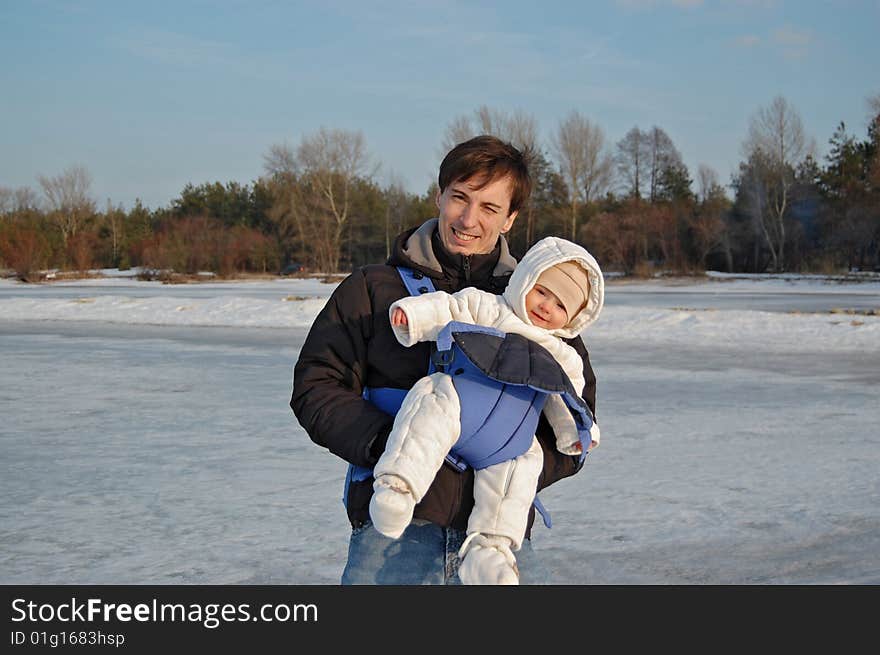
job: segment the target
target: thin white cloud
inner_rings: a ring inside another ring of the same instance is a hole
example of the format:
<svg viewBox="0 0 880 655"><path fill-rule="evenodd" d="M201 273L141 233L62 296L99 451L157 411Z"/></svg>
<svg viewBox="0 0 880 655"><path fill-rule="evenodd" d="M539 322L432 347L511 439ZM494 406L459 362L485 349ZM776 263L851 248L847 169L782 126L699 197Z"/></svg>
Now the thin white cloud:
<svg viewBox="0 0 880 655"><path fill-rule="evenodd" d="M151 30L139 34L113 38L113 43L139 57L164 64L184 66L197 66L223 64L234 57L230 45L215 41L201 39L176 32Z"/></svg>
<svg viewBox="0 0 880 655"><path fill-rule="evenodd" d="M643 9L652 7L656 4L656 0L615 0L615 4L626 9Z"/></svg>
<svg viewBox="0 0 880 655"><path fill-rule="evenodd" d="M782 45L792 47L807 47L813 41L812 30L801 30L788 25L778 29L774 33L774 38L776 42Z"/></svg>
<svg viewBox="0 0 880 655"><path fill-rule="evenodd" d="M244 50L238 44L195 37L184 33L161 30L146 30L111 36L107 41L111 46L153 64L179 70L223 71L225 75L273 81L289 79L292 70L289 64L290 53L286 51L261 53ZM298 69L297 73L300 78L307 74Z"/></svg>
<svg viewBox="0 0 880 655"><path fill-rule="evenodd" d="M767 44L776 48L784 58L791 60L803 59L809 55L810 49L815 40L812 30L798 28L790 25L786 25L775 30L765 37L754 34L744 34L732 39L733 46L744 49L752 49Z"/></svg>
<svg viewBox="0 0 880 655"><path fill-rule="evenodd" d="M761 40L759 36L751 34L747 34L736 38L734 41L735 45L745 48L751 48L755 47L761 43Z"/></svg>
<svg viewBox="0 0 880 655"><path fill-rule="evenodd" d="M727 0L724 4L745 7L753 7L767 9L773 8L778 5L778 0Z"/></svg>
<svg viewBox="0 0 880 655"><path fill-rule="evenodd" d="M653 8L657 6L671 5L683 9L691 9L700 7L704 4L704 0L615 0L615 4L623 8L636 10Z"/></svg>
<svg viewBox="0 0 880 655"><path fill-rule="evenodd" d="M813 41L813 34L811 30L805 29L800 29L792 26L786 25L774 31L773 36L774 43L781 47L783 56L788 59L804 59L809 53L809 49Z"/></svg>

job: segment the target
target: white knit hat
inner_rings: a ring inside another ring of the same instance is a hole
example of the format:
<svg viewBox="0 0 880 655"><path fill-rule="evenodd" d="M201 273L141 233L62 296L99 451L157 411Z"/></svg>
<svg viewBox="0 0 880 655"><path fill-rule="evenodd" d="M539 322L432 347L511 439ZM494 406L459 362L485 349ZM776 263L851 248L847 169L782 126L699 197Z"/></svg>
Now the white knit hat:
<svg viewBox="0 0 880 655"><path fill-rule="evenodd" d="M564 306L569 320L573 318L586 304L589 298L590 290L590 285L587 271L574 261L565 261L554 265L542 272L536 282L557 296Z"/></svg>

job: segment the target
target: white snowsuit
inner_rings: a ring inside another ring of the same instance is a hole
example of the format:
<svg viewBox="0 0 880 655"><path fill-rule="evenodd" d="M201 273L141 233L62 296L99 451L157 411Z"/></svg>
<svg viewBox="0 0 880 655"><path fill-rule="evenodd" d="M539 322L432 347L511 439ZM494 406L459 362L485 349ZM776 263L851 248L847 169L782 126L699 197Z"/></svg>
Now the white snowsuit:
<svg viewBox="0 0 880 655"><path fill-rule="evenodd" d="M400 299L389 307L389 318L398 307L407 315L407 325L392 326L398 341L405 346L436 339L440 330L451 320L485 326L520 335L543 346L561 366L579 395L584 391L583 360L562 338L573 338L597 319L604 302L604 280L597 262L586 250L572 242L549 236L535 244L518 263L502 296L470 288L455 293L437 292ZM375 490L370 510L375 528L390 537L399 537L411 518L413 506L421 500L460 433L460 401L449 374L435 373L419 380L407 394L397 415L384 452L374 468ZM516 458L475 471L474 493L475 505L468 522L467 537L461 549L460 576L465 583L518 583L513 552L519 549L524 538L529 509L534 500L538 479L544 462L540 442L534 437L529 450ZM588 303L565 327L549 330L532 325L525 310L525 297L544 270L562 261L576 261L587 270L591 288ZM559 394L549 394L543 412L554 430L558 450L576 456L579 440L573 416ZM592 440L598 443L601 437L596 423L590 431ZM408 489L411 497L402 492Z"/></svg>

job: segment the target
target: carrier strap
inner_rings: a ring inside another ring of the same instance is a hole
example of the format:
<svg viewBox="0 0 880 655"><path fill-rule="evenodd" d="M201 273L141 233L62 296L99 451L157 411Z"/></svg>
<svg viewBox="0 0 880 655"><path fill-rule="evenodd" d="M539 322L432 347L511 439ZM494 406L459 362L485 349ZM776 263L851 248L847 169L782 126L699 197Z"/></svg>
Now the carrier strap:
<svg viewBox="0 0 880 655"><path fill-rule="evenodd" d="M436 290L431 279L423 274L406 267L398 266L397 269L410 295L415 296L433 292Z"/></svg>
<svg viewBox="0 0 880 655"><path fill-rule="evenodd" d="M458 333L474 333L489 334L503 339L506 335L506 333L496 328L465 323L457 321L450 321L439 331L436 341L438 351L447 351L451 350L453 343L453 332Z"/></svg>
<svg viewBox="0 0 880 655"><path fill-rule="evenodd" d="M365 388L362 396L387 413L395 415L409 390L389 388ZM454 328L451 324L446 326L438 339L436 352L432 356L429 366L429 373L435 369L434 355L452 350L452 331L477 331L494 333L503 338L504 332L491 328L460 323L455 323ZM427 293L431 293L436 290L430 277L406 267L398 266L397 270L410 296L417 296ZM348 487L352 481L363 481L372 476L372 468L350 464L346 476L342 501L347 508ZM464 459L452 453L448 453L445 460L460 471L466 470L468 466ZM547 528L551 527L550 516L536 495L534 505ZM442 363L443 355L439 355Z"/></svg>

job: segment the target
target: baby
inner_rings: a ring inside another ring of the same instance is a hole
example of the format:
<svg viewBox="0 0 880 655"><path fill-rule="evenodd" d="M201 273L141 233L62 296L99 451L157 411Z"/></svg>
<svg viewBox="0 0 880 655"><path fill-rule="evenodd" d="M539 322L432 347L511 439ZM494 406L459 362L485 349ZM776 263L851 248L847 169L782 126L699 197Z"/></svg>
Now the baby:
<svg viewBox="0 0 880 655"><path fill-rule="evenodd" d="M451 321L475 324L522 336L544 347L560 365L578 396L584 391L583 362L579 354L562 339L574 337L597 319L604 302L604 280L597 262L584 248L564 239L548 237L533 245L517 266L502 296L470 288L451 294L436 292L402 299L390 305L389 314L394 333L403 346L436 339L441 329ZM395 420L385 450L374 468L374 493L370 503L370 514L374 527L387 537L398 538L410 523L415 505L420 501L461 432L461 404L452 375L440 372L421 378L407 394ZM468 522L467 536L458 554L461 560L459 575L464 584L519 584L514 552L521 546L543 463L543 450L535 437L527 451L519 456L475 471L474 493L475 505ZM573 415L559 394L548 394L542 411L555 432L557 450L569 455L581 455L582 448ZM591 448L599 443L598 425L594 422L590 430Z"/></svg>

